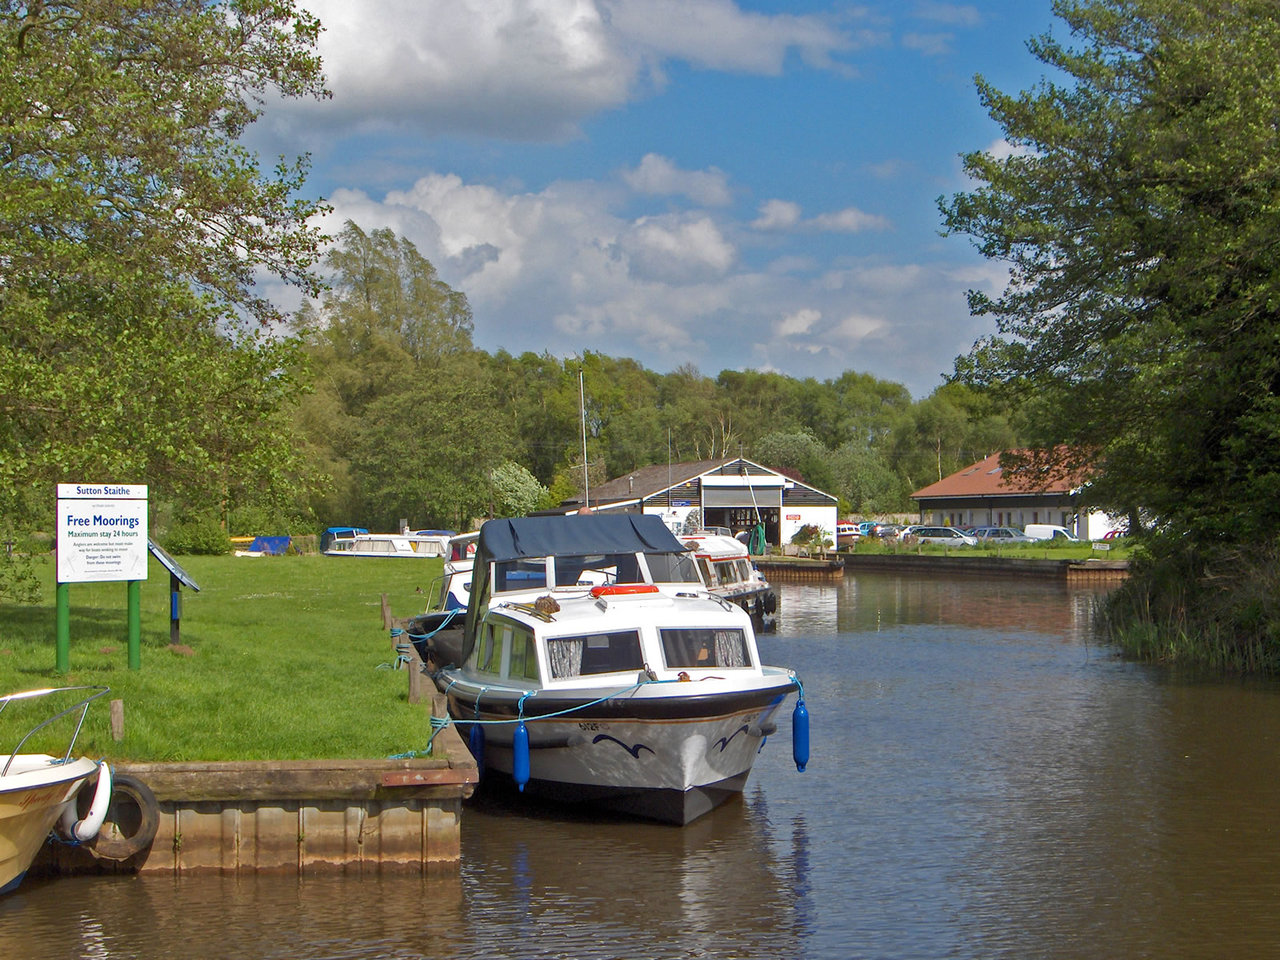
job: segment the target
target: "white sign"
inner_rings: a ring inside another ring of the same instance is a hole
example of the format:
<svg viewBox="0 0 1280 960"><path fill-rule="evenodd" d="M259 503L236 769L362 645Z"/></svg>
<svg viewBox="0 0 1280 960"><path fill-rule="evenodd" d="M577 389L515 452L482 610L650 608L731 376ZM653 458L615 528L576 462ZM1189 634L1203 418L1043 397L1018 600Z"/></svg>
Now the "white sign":
<svg viewBox="0 0 1280 960"><path fill-rule="evenodd" d="M146 485L59 483L57 487L57 582L129 581L146 579L148 566L148 494Z"/></svg>

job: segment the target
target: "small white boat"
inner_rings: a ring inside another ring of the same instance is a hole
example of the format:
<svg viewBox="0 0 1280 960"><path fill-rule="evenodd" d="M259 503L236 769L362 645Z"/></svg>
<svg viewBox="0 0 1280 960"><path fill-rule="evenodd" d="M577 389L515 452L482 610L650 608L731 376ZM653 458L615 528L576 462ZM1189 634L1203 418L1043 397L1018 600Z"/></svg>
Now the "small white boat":
<svg viewBox="0 0 1280 960"><path fill-rule="evenodd" d="M442 574L428 588L428 610L410 620L406 628L409 641L413 644L423 662L433 668L460 663L463 628L473 572L473 564L479 533L471 532L450 537Z"/></svg>
<svg viewBox="0 0 1280 960"><path fill-rule="evenodd" d="M441 558L446 554L449 537L444 535L407 533L401 534L356 532L346 536L334 536L323 553L328 556L355 557Z"/></svg>
<svg viewBox="0 0 1280 960"><path fill-rule="evenodd" d="M108 692L106 687L67 687L34 690L0 696L0 714L16 703L15 714L27 702L40 701L40 719L23 717L19 729L24 731L10 753L0 753L0 893L11 891L18 886L56 823L63 837L72 842L85 842L95 838L105 819L112 789L109 766L85 757L73 758L71 754L91 702ZM61 718L79 714L63 755L21 752L31 738ZM96 777L97 783L92 804L86 817L78 818L75 800L82 787ZM74 703L59 709L59 705L77 697Z"/></svg>
<svg viewBox="0 0 1280 960"><path fill-rule="evenodd" d="M751 561L747 546L735 537L722 534L700 532L680 536L681 541L693 550L702 578L711 592L739 605L750 614L757 629L761 629L771 622L771 618L777 609L777 596L768 582Z"/></svg>
<svg viewBox="0 0 1280 960"><path fill-rule="evenodd" d="M490 520L480 530L458 663L432 675L484 770L510 777L517 786L557 800L589 803L647 818L684 825L742 791L754 761L788 697L802 690L792 670L761 664L750 616L738 606L709 592L699 578L693 555L656 516L598 514ZM808 754L808 716L801 694L792 720L797 765L803 770Z"/></svg>

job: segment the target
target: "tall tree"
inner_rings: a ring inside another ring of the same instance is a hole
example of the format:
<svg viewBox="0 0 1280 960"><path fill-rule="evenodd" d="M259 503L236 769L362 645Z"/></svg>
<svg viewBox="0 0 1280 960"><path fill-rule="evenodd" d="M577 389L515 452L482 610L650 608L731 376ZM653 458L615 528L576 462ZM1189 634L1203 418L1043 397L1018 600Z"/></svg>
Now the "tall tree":
<svg viewBox="0 0 1280 960"><path fill-rule="evenodd" d="M348 221L325 259L331 286L319 303L306 303L295 319L315 371L315 390L299 407L299 422L309 439L308 454L315 473L326 472L337 481L312 501L312 509L325 521L392 527L403 517L416 525L459 526L484 513L490 501L490 474L509 454L509 441L487 360L471 347L472 315L464 294L451 289L410 241L385 228L368 232Z"/></svg>
<svg viewBox="0 0 1280 960"><path fill-rule="evenodd" d="M1075 37L1075 47L1047 35L1032 42L1030 50L1059 76L1019 95L1006 95L979 79L980 96L1015 148L1010 155L969 154L964 169L980 186L941 204L948 230L972 235L983 254L1010 263L1011 283L999 296L970 295L973 310L996 318L1000 335L978 345L957 367L965 380L1003 384L1018 396L1038 398L1038 439L1044 448L1066 450L1073 463L1098 470L1091 492L1096 502L1119 512L1139 506L1158 519L1171 554L1221 556L1220 547L1274 542L1280 528L1280 275L1274 267L1280 239L1280 127L1280 8L1268 0L1058 0L1053 7Z"/></svg>
<svg viewBox="0 0 1280 960"><path fill-rule="evenodd" d="M0 261L5 267L0 302L0 514L20 528L43 523L53 511L47 495L25 496L72 475L150 483L154 495L223 502L237 491L285 491L292 471L283 411L296 393L296 366L288 345L239 326L237 316L271 323L278 315L254 284L264 272L313 292L317 233L307 222L322 205L296 197L306 170L305 160L264 171L238 141L269 91L291 96L325 95L315 43L320 24L287 0L70 0L38 3L0 2Z"/></svg>

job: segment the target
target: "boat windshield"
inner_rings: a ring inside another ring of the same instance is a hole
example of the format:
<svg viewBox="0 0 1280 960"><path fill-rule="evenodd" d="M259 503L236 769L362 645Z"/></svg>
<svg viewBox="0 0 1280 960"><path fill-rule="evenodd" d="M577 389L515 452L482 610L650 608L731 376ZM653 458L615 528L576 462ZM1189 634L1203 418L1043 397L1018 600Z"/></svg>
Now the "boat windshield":
<svg viewBox="0 0 1280 960"><path fill-rule="evenodd" d="M659 583L688 583L697 584L702 582L697 567L696 559L692 552L682 553L646 553L645 558L654 582Z"/></svg>
<svg viewBox="0 0 1280 960"><path fill-rule="evenodd" d="M556 586L596 585L603 583L644 583L639 564L634 553L616 553L579 556L555 556Z"/></svg>

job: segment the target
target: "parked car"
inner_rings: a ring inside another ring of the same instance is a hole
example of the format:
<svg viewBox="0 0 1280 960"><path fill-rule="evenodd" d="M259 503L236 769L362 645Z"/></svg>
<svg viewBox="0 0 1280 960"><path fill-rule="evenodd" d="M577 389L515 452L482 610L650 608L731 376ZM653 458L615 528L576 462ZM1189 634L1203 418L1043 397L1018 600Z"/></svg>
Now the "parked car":
<svg viewBox="0 0 1280 960"><path fill-rule="evenodd" d="M976 538L954 527L948 526L933 526L921 525L911 529L911 534L921 543L933 543L954 546L975 546L978 542Z"/></svg>
<svg viewBox="0 0 1280 960"><path fill-rule="evenodd" d="M1027 524L1024 531L1026 535L1035 540L1056 540L1078 542L1078 538L1065 527L1051 524Z"/></svg>
<svg viewBox="0 0 1280 960"><path fill-rule="evenodd" d="M901 533L905 528L903 525L891 523L885 523L879 525L876 531L875 536L885 540L890 540L897 539Z"/></svg>
<svg viewBox="0 0 1280 960"><path fill-rule="evenodd" d="M993 541L999 543L1028 543L1035 542L1035 538L1027 536L1023 531L1010 527L989 526L975 528L971 534L980 541Z"/></svg>

